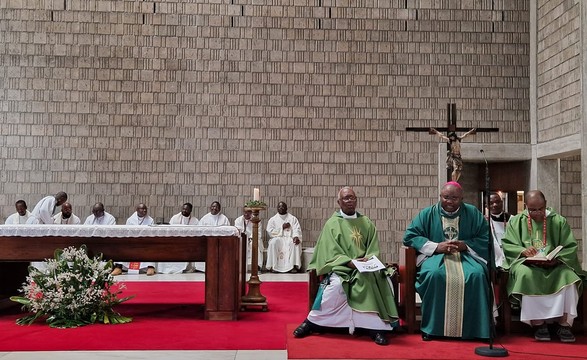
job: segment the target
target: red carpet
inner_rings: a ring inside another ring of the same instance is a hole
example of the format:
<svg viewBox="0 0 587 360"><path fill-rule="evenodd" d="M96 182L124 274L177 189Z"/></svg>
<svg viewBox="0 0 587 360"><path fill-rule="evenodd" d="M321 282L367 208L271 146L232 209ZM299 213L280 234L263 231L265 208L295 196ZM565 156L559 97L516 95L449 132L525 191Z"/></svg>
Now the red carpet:
<svg viewBox="0 0 587 360"><path fill-rule="evenodd" d="M9 351L93 350L284 350L286 342L286 324L302 322L307 314L307 283L277 282L264 282L261 287L262 294L267 297L269 312L254 311L240 312L238 321L203 321L204 284L200 282L125 282L127 288L124 292L125 296L136 294L135 298L118 306L116 310L123 315L134 317L130 324L108 325L98 324L72 329L53 329L41 321L29 326L20 326L15 324L15 320L23 315L18 307L0 314L0 352Z"/></svg>
<svg viewBox="0 0 587 360"><path fill-rule="evenodd" d="M297 324L289 324L287 328L287 350L289 359L436 359L481 359L485 358L475 354L475 348L489 345L478 341L442 340L423 342L419 334L401 334L389 336L390 346L378 346L367 336L357 337L345 334L332 334L312 335L302 339L296 339L291 335ZM509 352L508 359L546 360L561 359L587 359L587 336L578 336L575 344L565 344L555 341L544 343L539 343L529 336L518 336L499 339L501 343ZM501 347L496 341L494 347Z"/></svg>

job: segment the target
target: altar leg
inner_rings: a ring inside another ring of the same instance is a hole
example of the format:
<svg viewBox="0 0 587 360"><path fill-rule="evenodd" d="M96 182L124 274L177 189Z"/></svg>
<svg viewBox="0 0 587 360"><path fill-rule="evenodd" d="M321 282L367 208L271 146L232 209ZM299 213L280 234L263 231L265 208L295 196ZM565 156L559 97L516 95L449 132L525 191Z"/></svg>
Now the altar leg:
<svg viewBox="0 0 587 360"><path fill-rule="evenodd" d="M235 237L207 237L206 275L206 284L205 319L210 320L237 320L239 306L239 302L242 289L241 283L242 279L241 268L242 250L241 237L233 236Z"/></svg>

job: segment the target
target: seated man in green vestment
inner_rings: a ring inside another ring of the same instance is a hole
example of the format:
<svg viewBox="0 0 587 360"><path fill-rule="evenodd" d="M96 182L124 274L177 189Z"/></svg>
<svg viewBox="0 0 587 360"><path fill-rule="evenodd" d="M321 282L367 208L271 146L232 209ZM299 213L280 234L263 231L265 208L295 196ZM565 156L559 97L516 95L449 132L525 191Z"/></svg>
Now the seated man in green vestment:
<svg viewBox="0 0 587 360"><path fill-rule="evenodd" d="M293 333L295 337L302 338L314 332L322 332L329 328L348 329L352 335L356 329L366 330L377 345L387 345L386 332L391 331L398 320L397 312L390 281L384 269L373 272L359 272L352 260L365 261L373 256L379 256L379 243L376 227L370 219L356 211L357 199L352 187L344 187L339 191L337 200L340 210L335 212L325 224L318 239L313 256L308 268L315 269L318 275L325 275L312 309L307 318Z"/></svg>
<svg viewBox="0 0 587 360"><path fill-rule="evenodd" d="M581 268L577 254L577 243L565 218L546 206L546 200L542 192L534 189L525 195L526 210L510 219L502 243L509 269L509 277L507 287L508 294L512 303L520 305L521 309L520 320L536 328L534 336L537 341L551 341L547 322L557 323L556 333L562 342L574 342L575 338L571 331L571 327L576 316L578 299L582 289L582 282L586 274ZM530 261L526 258L538 255L546 255L559 246L563 248L552 260L540 261Z"/></svg>
<svg viewBox="0 0 587 360"><path fill-rule="evenodd" d="M489 230L488 225L482 213L472 205L463 202L463 190L457 182L452 181L445 184L441 190L439 203L424 209L414 218L404 234L403 244L415 248L419 254L417 260L417 268L416 290L422 299L421 310L422 314L421 325L422 337L426 342L434 337L450 337L467 339L478 338L484 339L489 338L491 317L488 302L488 275L487 271Z"/></svg>

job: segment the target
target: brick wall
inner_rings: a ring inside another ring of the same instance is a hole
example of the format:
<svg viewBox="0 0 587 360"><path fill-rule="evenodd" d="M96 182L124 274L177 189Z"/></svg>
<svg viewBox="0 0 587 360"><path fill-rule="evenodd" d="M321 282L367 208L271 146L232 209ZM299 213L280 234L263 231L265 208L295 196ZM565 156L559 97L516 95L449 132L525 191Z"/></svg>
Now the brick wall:
<svg viewBox="0 0 587 360"><path fill-rule="evenodd" d="M201 217L211 202L219 199L231 221L240 214L240 206L251 197L254 186L271 208L262 214L265 219L274 214L278 200L286 201L303 226L306 245L313 245L326 218L336 209L336 190L343 185L354 186L360 199L359 206L378 225L385 260L395 260L403 231L418 210L437 201L437 152L439 139L426 133L406 132L405 127L446 127L446 103L457 103L459 127L499 127L499 133L479 133L465 142L529 143L529 18L527 1L282 0L260 2L249 0L199 0L183 1L7 0L0 2L0 214L4 218L14 211L13 202L24 197L31 209L41 196L61 190L68 191L76 213L85 219L93 203L101 200L122 224L140 201L148 204L152 217L168 220L186 200L194 203L196 216Z"/></svg>
<svg viewBox="0 0 587 360"><path fill-rule="evenodd" d="M581 54L581 25L580 0L539 0L537 8L538 39L537 58L537 101L538 143L576 134L582 131L581 108L581 69L583 54Z"/></svg>
<svg viewBox="0 0 587 360"><path fill-rule="evenodd" d="M556 209L560 214L566 217L575 237L579 244L579 257L581 260L581 253L584 246L582 241L582 231L583 225L581 203L581 160L580 156L575 156L562 159L560 165L561 172L560 176L561 180L561 210Z"/></svg>

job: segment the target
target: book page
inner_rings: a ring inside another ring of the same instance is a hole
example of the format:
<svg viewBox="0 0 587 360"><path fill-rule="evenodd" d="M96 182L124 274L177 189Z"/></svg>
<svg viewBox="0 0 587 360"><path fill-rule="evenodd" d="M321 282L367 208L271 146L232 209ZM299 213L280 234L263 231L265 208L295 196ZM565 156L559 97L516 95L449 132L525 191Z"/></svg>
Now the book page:
<svg viewBox="0 0 587 360"><path fill-rule="evenodd" d="M382 269L385 269L385 265L375 256L370 257L367 261L358 261L353 259L352 262L360 272L373 272L378 271Z"/></svg>
<svg viewBox="0 0 587 360"><path fill-rule="evenodd" d="M562 245L559 245L548 254L545 256L541 254L538 254L532 257L528 257L525 261L549 261L556 257L563 247Z"/></svg>

